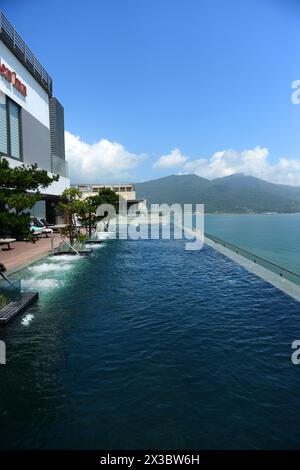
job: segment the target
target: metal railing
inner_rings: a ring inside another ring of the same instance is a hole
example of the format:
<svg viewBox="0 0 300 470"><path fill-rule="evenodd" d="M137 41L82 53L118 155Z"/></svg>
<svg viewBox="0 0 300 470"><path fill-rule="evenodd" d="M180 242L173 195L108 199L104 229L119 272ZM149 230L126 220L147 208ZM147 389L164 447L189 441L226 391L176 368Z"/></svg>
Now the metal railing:
<svg viewBox="0 0 300 470"><path fill-rule="evenodd" d="M5 16L1 10L0 12L0 38L13 53L23 64L27 69L47 92L52 97L52 79L34 55L30 49L11 24Z"/></svg>
<svg viewBox="0 0 300 470"><path fill-rule="evenodd" d="M79 255L79 252L69 243L59 234L53 234L51 237L51 247L52 255L54 252L54 239L55 237L60 238L65 245L72 251ZM59 251L65 251L61 249L61 245L59 245L58 250Z"/></svg>
<svg viewBox="0 0 300 470"><path fill-rule="evenodd" d="M281 278L289 280L295 284L300 285L300 275L273 262L269 261L264 258L260 256L250 252L247 250L237 246L232 243L223 240L209 233L205 232L205 237L210 240L217 244L226 248L235 253L272 272L280 276Z"/></svg>

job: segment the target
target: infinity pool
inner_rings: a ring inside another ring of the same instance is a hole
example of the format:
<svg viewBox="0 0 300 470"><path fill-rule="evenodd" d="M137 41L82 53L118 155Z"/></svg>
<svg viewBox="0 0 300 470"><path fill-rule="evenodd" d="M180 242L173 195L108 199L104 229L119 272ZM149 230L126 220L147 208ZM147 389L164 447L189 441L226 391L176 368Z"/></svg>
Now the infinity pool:
<svg viewBox="0 0 300 470"><path fill-rule="evenodd" d="M0 338L7 342L8 365L0 367L0 448L134 449L138 448L185 449L300 448L300 368L291 363L292 342L300 337L300 309L298 303L207 246L199 253L184 251L184 241L140 241L110 241L96 249L90 258L64 257L45 258L22 272L23 288L40 291L39 302L5 329L0 329Z"/></svg>

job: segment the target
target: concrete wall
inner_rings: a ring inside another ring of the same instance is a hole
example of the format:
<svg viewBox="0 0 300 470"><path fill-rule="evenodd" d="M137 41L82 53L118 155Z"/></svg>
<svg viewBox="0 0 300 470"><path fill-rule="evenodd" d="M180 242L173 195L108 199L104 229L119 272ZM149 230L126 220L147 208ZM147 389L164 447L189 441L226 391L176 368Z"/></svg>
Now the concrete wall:
<svg viewBox="0 0 300 470"><path fill-rule="evenodd" d="M52 183L48 188L44 189L41 190L41 194L46 195L60 195L64 190L65 189L70 187L70 182L69 178L64 177L60 176L59 181L55 182ZM17 160L12 159L8 158L9 163L11 168L15 167L20 166L24 163ZM54 175L50 172L47 173L51 176Z"/></svg>
<svg viewBox="0 0 300 470"><path fill-rule="evenodd" d="M23 154L23 163L30 164L38 163L39 168L51 171L51 160L50 137L49 129L35 118L23 108L21 112L22 132Z"/></svg>

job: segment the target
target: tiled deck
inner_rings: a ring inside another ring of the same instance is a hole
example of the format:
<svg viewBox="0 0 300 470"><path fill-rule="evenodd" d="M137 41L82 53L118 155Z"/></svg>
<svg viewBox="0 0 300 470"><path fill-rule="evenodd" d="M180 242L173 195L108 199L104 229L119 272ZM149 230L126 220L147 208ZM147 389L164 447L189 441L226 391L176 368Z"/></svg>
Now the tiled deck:
<svg viewBox="0 0 300 470"><path fill-rule="evenodd" d="M44 256L51 251L51 238L42 238L35 243L22 241L11 244L12 248L11 250L4 250L0 251L0 263L4 264L6 268L8 273L12 273L25 266L34 262ZM57 247L61 241L60 239L54 237L54 247Z"/></svg>

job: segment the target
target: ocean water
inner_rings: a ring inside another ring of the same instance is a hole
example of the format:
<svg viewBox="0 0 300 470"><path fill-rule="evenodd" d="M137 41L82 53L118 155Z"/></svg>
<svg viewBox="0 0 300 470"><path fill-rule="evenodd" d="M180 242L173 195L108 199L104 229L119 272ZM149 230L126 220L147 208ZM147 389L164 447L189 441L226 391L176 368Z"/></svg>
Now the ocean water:
<svg viewBox="0 0 300 470"><path fill-rule="evenodd" d="M300 447L300 367L291 363L292 342L300 337L300 311L298 303L207 246L200 252L184 251L184 241L116 241L107 241L89 257L60 257L46 258L21 272L24 288L41 291L38 303L0 332L0 338L7 342L7 366L0 366L0 448L5 449L137 449L268 449Z"/></svg>
<svg viewBox="0 0 300 470"><path fill-rule="evenodd" d="M209 233L239 246L295 272L300 274L300 214L273 214L267 215L263 214L261 215L207 215L205 218L205 230Z"/></svg>

